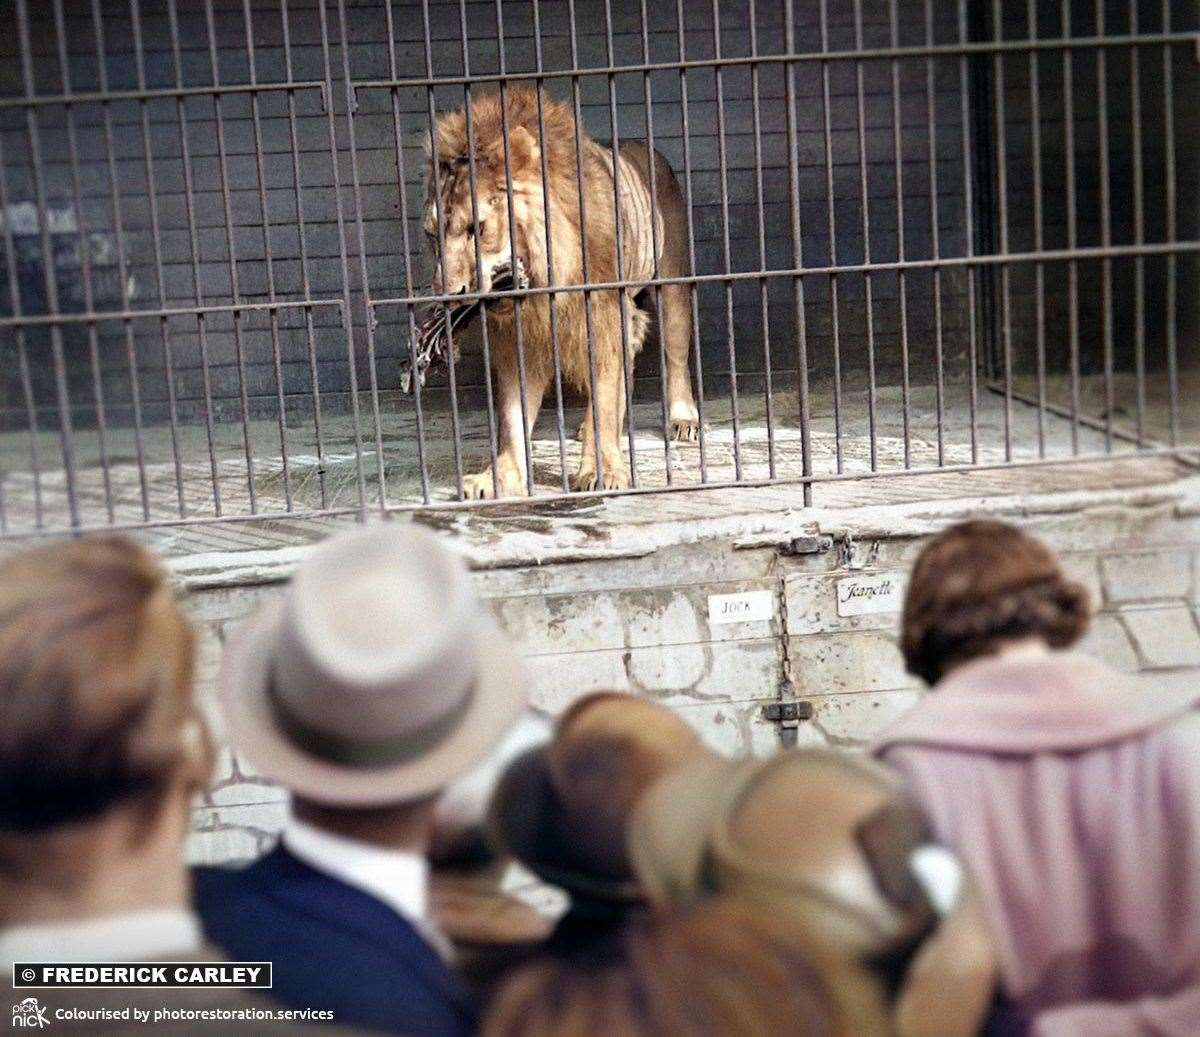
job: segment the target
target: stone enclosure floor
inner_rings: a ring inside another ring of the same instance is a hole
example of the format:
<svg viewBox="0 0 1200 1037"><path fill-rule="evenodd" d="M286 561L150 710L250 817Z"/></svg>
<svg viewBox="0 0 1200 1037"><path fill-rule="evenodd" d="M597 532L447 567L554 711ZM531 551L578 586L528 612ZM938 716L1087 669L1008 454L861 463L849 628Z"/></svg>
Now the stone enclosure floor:
<svg viewBox="0 0 1200 1037"><path fill-rule="evenodd" d="M354 421L349 415L323 415L320 451L311 418L285 426L286 466L276 419L216 424L212 460L204 424L144 428L140 438L129 428L108 429L105 470L95 429L78 429L74 435L76 496L83 528L171 523L139 534L168 555L260 549L311 542L358 510L418 506L424 502L416 416L411 398L382 393L377 412L366 394L360 398L357 451ZM1062 380L1048 382L1041 422L1032 380L1015 381L1011 407L996 386L978 385L974 460L985 469L872 479L869 416L865 386L846 386L837 415L830 385L812 386L810 447L814 474L839 478L814 483L813 505L847 507L940 498L1143 485L1174 476L1175 465L1135 456L1134 379L1121 375L1114 384L1113 440L1106 446L1104 380L1090 377L1081 383L1081 421L1075 428L1079 454L1114 453L1112 462L1072 465L1072 422L1061 413L1069 404L1069 386ZM703 457L700 443L664 443L660 403L636 402L633 411L634 486L645 491L673 487L767 482L772 476L783 481L802 475L797 393L789 390L774 393L770 431L763 393L740 395L736 433L728 395L705 400ZM969 387L946 385L939 456L936 389L924 384L910 390L906 460L903 396L897 387L879 389L876 398L874 467L880 472L972 464ZM21 431L0 435L0 550L38 534L70 530L67 483L58 432L44 429L35 437ZM531 447L537 494L562 493L563 456L569 476L578 464L581 407L566 406L561 442L552 399L539 417ZM448 410L426 410L424 417L424 477L430 502L444 505L457 499L455 423ZM466 473L486 467L490 454L486 410L462 407L457 420L462 468ZM1165 379L1148 379L1142 433L1147 444L1167 441L1170 420ZM1200 372L1183 373L1177 429L1182 443L1200 443L1200 409L1191 404L1200 390ZM627 498L621 510L632 518L653 516L669 498L651 494ZM772 507L800 505L801 488L784 485L762 496ZM1061 459L1064 464L1003 469L1007 420L1013 460ZM30 454L36 448L40 472L35 473ZM313 511L348 514L300 517Z"/></svg>

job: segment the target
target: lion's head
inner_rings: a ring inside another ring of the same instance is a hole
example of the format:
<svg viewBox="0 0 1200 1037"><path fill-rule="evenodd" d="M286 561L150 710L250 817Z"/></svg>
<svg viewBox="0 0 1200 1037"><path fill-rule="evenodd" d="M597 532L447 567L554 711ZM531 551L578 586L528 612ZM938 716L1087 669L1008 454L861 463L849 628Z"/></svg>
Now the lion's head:
<svg viewBox="0 0 1200 1037"><path fill-rule="evenodd" d="M436 127L436 153L429 141L423 227L434 262L432 286L434 293L456 294L463 291L490 291L497 270L508 267L512 259L507 188L511 178L517 257L533 284L547 283L542 158L537 93L533 87L514 85L506 90L508 145L506 162L503 115L499 93L485 93L472 99L470 134L465 108L441 116ZM547 159L552 181L575 175L574 122L568 107L545 96L542 117L546 128ZM471 139L474 143L475 207L471 202ZM438 229L439 203L445 247L443 276ZM477 280L476 247L481 277Z"/></svg>

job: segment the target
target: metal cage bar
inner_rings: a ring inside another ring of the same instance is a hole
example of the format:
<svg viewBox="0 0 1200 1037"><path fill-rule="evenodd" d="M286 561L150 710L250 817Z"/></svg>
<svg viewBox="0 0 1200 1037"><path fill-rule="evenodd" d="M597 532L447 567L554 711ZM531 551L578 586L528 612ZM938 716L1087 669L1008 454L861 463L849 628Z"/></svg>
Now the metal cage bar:
<svg viewBox="0 0 1200 1037"><path fill-rule="evenodd" d="M1100 461L1114 454L1191 459L1198 436L1181 403L1188 377L1178 289L1200 247L1180 207L1178 141L1194 117L1175 101L1200 29L1165 0L1154 20L1134 9L1117 25L1097 0L1039 26L1038 5L974 4L947 9L926 0L856 1L844 11L821 0L655 7L644 0L584 0L517 6L319 0L313 25L297 21L288 4L170 0L163 11L128 0L133 62L122 70L101 0L84 5L97 67L78 64L67 43L77 12L57 0L41 11L21 0L11 8L13 69L0 94L0 209L7 290L0 314L0 539L101 529L150 529L456 507L516 489L505 469L519 455L526 495L567 498L573 457L596 497L720 486L796 485L806 506L820 485L910 474ZM474 283L449 285L446 259L449 198L440 167L410 154L452 111L461 93L466 146ZM485 287L478 159L483 144L496 145L514 287ZM691 322L685 362L699 415L696 443L672 443L679 341L667 344L663 322L682 305ZM404 397L396 362L412 362L424 312L439 315L447 371ZM536 95L537 168L515 175L511 99L526 86ZM626 146L645 129L649 223L628 208ZM440 291L418 275L416 220L424 175ZM545 282L518 283L531 206L545 228ZM500 391L493 384L500 320L513 321L515 381ZM617 444L630 486L606 490L612 448L605 392L616 393ZM563 210L549 144L574 148L573 200ZM481 142L473 107L487 90L499 101L499 141ZM588 221L612 219L613 262L589 249ZM467 352L459 315L477 302L481 356ZM634 357L633 319L655 325L659 349ZM552 230L563 218L578 223L578 257L563 253ZM574 140L549 141L547 114L570 113ZM646 449L649 403L661 412L662 452ZM1128 60L1128 126L1110 104ZM534 422L553 383L555 441ZM1090 83L1095 61L1095 138L1080 128L1094 113L1074 87ZM402 42L421 55L413 76L400 63ZM387 61L359 49L385 32ZM652 270L632 268L647 236ZM566 431L581 406L580 448ZM659 149L679 183L662 182ZM666 247L687 258L663 268ZM264 43L278 27L283 50Z"/></svg>

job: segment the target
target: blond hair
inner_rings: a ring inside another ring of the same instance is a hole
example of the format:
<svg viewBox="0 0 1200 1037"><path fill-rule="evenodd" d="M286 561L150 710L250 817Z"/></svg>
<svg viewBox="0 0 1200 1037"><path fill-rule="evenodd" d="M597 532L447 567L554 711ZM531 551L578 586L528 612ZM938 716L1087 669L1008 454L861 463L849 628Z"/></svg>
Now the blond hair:
<svg viewBox="0 0 1200 1037"><path fill-rule="evenodd" d="M55 544L23 552L0 563L0 712L6 720L0 727L0 865L11 836L19 839L99 817L118 804L133 802L156 803L183 780L202 781L212 756L192 695L195 635L175 601L164 569L149 551L124 538L104 537Z"/></svg>

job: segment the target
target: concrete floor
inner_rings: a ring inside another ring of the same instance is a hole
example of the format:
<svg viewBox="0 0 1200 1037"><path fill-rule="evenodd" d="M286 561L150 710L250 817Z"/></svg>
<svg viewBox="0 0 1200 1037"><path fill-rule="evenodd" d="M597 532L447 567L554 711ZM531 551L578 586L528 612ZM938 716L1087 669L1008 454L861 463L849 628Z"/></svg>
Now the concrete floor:
<svg viewBox="0 0 1200 1037"><path fill-rule="evenodd" d="M361 493L368 508L420 505L423 497L416 412L409 398L389 396L380 401L378 425L368 397L362 398L357 453L354 423L349 416L325 416L319 453L312 421L283 429L286 461L276 420L216 425L211 456L204 425L146 428L139 442L132 429L109 429L106 471L96 430L79 430L74 437L75 495L81 527L188 521L149 532L148 540L171 555L298 544L321 537L338 518L291 517L289 513L358 508ZM908 405L907 458L903 397L895 386L877 391L874 468L880 472L970 464L997 465L1010 460L1071 459L1074 438L1080 455L1106 452L1104 380L1090 377L1081 385L1081 413L1092 416L1081 424L1015 399L1007 409L1004 394L978 386L973 450L969 393L965 385L946 386L939 442L935 387L913 386ZM774 395L771 434L763 394L740 396L736 432L729 396L704 401L705 443L663 443L661 406L656 402L633 406L634 484L648 490L673 487L769 480L798 477L802 470L797 397L791 389ZM1137 390L1131 377L1118 376L1112 397L1127 404L1114 409L1111 448L1120 465L1073 465L874 479L844 479L814 484L814 504L848 507L919 499L1137 484L1161 477L1158 468L1143 461L1131 464ZM0 435L0 534L21 537L71 529L71 516L60 437L53 431ZM872 471L870 420L864 386L845 387L837 414L830 385L812 387L810 445L814 475L860 476ZM552 400L537 422L531 451L538 493L562 492L562 455L569 475L578 464L580 408L567 407L561 443ZM424 414L424 468L430 501L449 502L458 496L454 422L447 410ZM490 459L486 413L462 410L457 424L463 471L481 470ZM1167 441L1171 418L1164 378L1152 378L1146 385L1142 429L1147 440ZM1191 404L1200 388L1200 373L1185 374L1175 419L1180 443L1200 443L1200 409ZM1047 384L1046 399L1053 408L1070 404L1069 385L1061 380ZM1036 399L1037 385L1023 379L1014 384L1016 395ZM216 516L242 518L265 516L257 521L211 522Z"/></svg>

